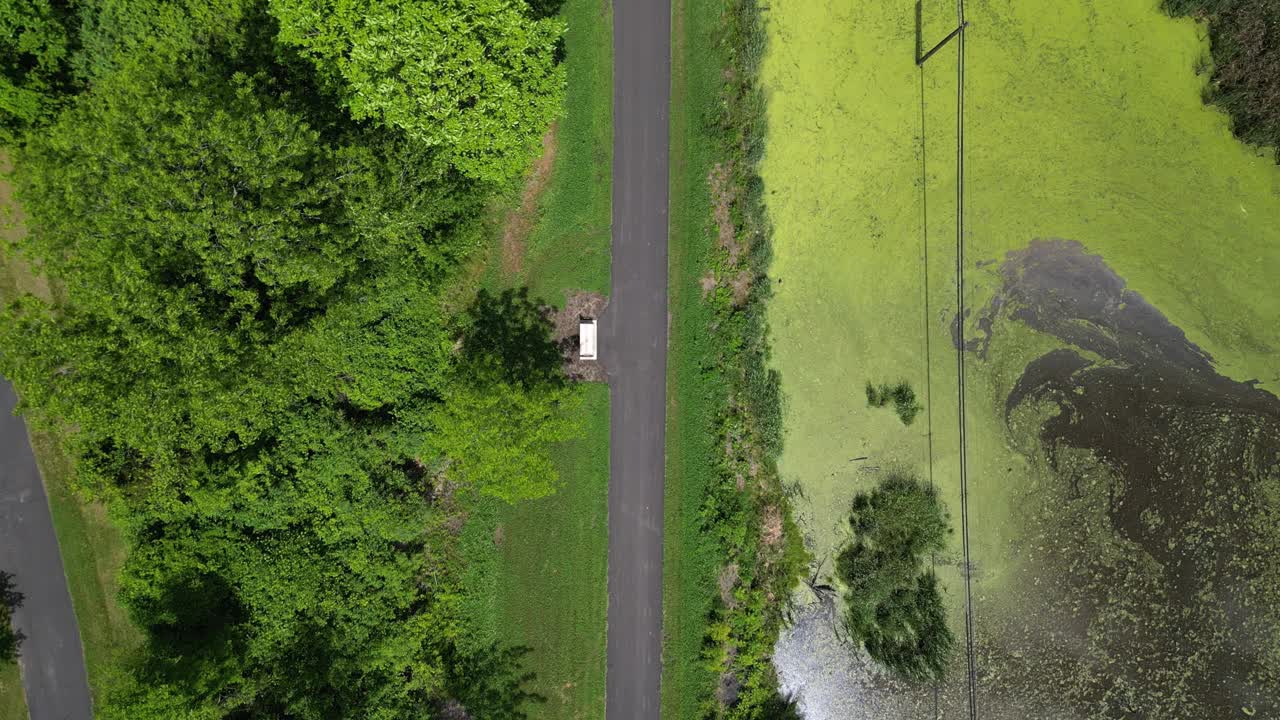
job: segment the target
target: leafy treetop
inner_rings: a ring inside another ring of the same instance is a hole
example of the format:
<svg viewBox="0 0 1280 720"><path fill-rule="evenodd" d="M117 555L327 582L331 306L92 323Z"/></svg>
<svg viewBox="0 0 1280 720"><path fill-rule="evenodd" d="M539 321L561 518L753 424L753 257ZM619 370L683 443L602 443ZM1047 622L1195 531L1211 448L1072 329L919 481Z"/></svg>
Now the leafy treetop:
<svg viewBox="0 0 1280 720"><path fill-rule="evenodd" d="M560 21L550 18L531 20L523 3L512 0L270 0L271 11L279 21L281 42L297 48L314 63L323 80L335 89L356 120L369 119L406 133L411 139L440 149L457 170L474 179L502 182L521 173L538 140L559 108L565 76L553 57L563 29Z"/></svg>

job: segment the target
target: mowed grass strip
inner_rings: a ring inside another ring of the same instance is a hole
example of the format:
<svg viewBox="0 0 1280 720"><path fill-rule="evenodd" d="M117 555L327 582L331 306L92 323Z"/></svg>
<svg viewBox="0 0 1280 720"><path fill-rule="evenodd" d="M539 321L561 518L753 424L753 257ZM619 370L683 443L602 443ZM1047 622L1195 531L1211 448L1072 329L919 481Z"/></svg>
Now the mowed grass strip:
<svg viewBox="0 0 1280 720"><path fill-rule="evenodd" d="M672 720L700 717L700 700L715 681L702 659L707 616L715 590L712 583L718 569L714 549L701 526L702 503L715 476L713 421L717 398L725 392L722 379L704 371L714 359L714 350L706 345L707 329L713 321L712 305L702 301L701 276L715 247L711 231L711 203L707 180L713 161L714 140L704 124L718 98L719 70L725 65L711 39L723 7L717 0L674 0L672 7L672 71L670 168L669 291L672 319L669 333L664 573L664 665L662 683L662 717Z"/></svg>
<svg viewBox="0 0 1280 720"><path fill-rule="evenodd" d="M15 662L0 666L0 717L8 719L21 720L28 717L27 707L21 681L19 666Z"/></svg>
<svg viewBox="0 0 1280 720"><path fill-rule="evenodd" d="M82 640L90 684L95 701L100 701L123 656L139 645L141 637L117 602L118 576L126 551L123 539L108 517L103 505L86 501L74 488L74 468L58 437L45 432L33 432L31 442L44 482ZM27 293L49 298L51 290L45 279L32 274L26 263L7 252L0 252L0 307ZM0 716L6 719L27 717L18 668L0 668ZM0 182L0 234L6 242L17 239L21 232L21 215L11 201L9 184ZM0 155L0 169L8 170L6 159Z"/></svg>
<svg viewBox="0 0 1280 720"><path fill-rule="evenodd" d="M506 642L531 648L526 665L537 675L530 687L547 701L531 708L530 717L549 720L604 717L605 689L607 598L607 494L609 475L609 394L605 384L587 384L582 387L583 401L580 411L586 432L584 438L559 445L553 458L564 485L551 497L500 508L493 537L500 560L496 586L499 636Z"/></svg>
<svg viewBox="0 0 1280 720"><path fill-rule="evenodd" d="M604 717L607 614L607 500L609 473L609 390L605 384L582 384L582 404L575 410L581 417L584 437L557 446L552 456L563 485L553 496L512 506L485 500L474 508L463 531L463 552L467 561L465 611L475 627L473 641L481 646L494 642L529 648L524 667L535 675L527 688L546 699L527 708L531 720L587 719ZM571 292L586 291L608 294L610 286L612 128L612 12L608 0L567 0L560 13L569 27L565 38L567 82L564 112L553 137L554 157L549 179L539 190L536 219L519 248L518 272L513 273L503 244L505 228L498 227L478 275L478 285L492 291L527 285L533 296L560 306Z"/></svg>
<svg viewBox="0 0 1280 720"><path fill-rule="evenodd" d="M568 292L580 290L608 294L610 286L611 232L612 107L612 12L609 0L567 0L559 13L566 24L565 47L566 88L563 113L547 139L546 150L552 162L550 175L544 183L534 176L525 184L524 193L536 193L536 218L505 247L499 242L490 252L483 284L529 285L532 295L560 305ZM529 222L524 218L508 216L507 224ZM513 198L510 205L519 206L524 198Z"/></svg>
<svg viewBox="0 0 1280 720"><path fill-rule="evenodd" d="M564 290L573 289L608 294L610 286L611 236L612 104L612 12L609 0L567 0L560 14L569 26L565 37L567 83L564 116L558 127L558 153L551 180L542 198L542 217L530 236L526 276L533 291L556 301Z"/></svg>

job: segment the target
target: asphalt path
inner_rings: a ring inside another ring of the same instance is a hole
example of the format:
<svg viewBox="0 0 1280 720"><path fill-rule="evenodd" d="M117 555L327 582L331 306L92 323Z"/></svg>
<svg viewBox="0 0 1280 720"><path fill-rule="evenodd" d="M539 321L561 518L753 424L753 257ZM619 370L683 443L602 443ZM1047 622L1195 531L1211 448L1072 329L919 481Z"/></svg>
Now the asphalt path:
<svg viewBox="0 0 1280 720"><path fill-rule="evenodd" d="M91 703L81 642L44 487L22 419L13 414L16 398L12 385L0 378L0 569L13 574L16 588L25 598L13 617L16 628L26 636L20 650L21 673L31 720L92 720Z"/></svg>
<svg viewBox="0 0 1280 720"><path fill-rule="evenodd" d="M667 333L668 139L670 72L670 0L617 0L614 4L614 126L612 249L612 294L602 325L601 351L609 376L611 391L608 582L609 589L606 694L606 720L657 720L660 714L665 406Z"/></svg>

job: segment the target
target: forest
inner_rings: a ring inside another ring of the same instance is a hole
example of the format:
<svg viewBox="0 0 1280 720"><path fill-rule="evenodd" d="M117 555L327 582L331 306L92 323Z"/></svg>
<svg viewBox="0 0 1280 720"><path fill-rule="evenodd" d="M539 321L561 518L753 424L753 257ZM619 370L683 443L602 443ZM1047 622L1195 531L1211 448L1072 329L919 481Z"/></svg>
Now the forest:
<svg viewBox="0 0 1280 720"><path fill-rule="evenodd" d="M519 179L563 100L562 23L548 3L510 0L5 0L0 3L0 143L14 163L10 179L25 215L26 237L6 250L49 281L53 300L27 295L0 312L0 372L15 383L29 422L67 437L81 491L106 504L129 544L119 598L146 640L106 687L102 718L336 718L519 717L530 700L519 647L471 648L461 594L459 532L469 504L484 496L515 504L553 492L558 482L547 448L579 432L564 410L577 400L538 302L524 293L480 294L459 304L450 291L467 257L484 242L486 209Z"/></svg>

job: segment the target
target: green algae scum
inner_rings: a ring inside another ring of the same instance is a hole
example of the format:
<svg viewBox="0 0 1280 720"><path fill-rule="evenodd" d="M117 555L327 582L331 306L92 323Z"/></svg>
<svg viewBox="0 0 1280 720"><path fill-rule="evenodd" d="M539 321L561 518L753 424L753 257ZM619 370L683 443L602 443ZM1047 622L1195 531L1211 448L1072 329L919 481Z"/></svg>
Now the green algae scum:
<svg viewBox="0 0 1280 720"><path fill-rule="evenodd" d="M832 563L849 536L847 517L851 498L898 469L931 479L958 525L961 520L958 344L964 353L969 569L966 577L960 527L949 550L934 559L959 647L938 686L901 684L842 642L835 593L805 590L775 659L784 688L799 694L807 719L961 716L970 714L969 664L964 649L967 592L971 597L975 708L983 718L1242 718L1280 715L1280 289L1280 173L1269 152L1234 140L1226 116L1201 102L1208 48L1204 26L1163 13L1157 0L970 0L966 5L964 313L956 297L957 49L952 44L917 68L917 16L913 2L782 0L766 12L770 44L764 67L770 135L762 170L774 233L772 343L787 402L783 479L797 484L796 513L816 562L813 588L834 585ZM907 381L924 407L910 424L867 404L866 384ZM955 3L925 0L918 20L926 49L955 28Z"/></svg>

